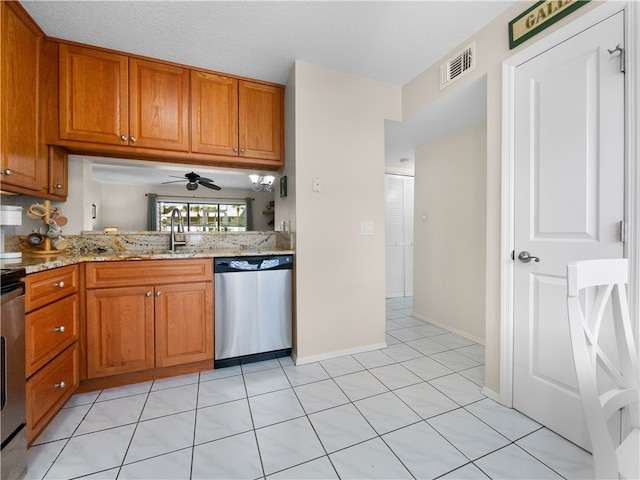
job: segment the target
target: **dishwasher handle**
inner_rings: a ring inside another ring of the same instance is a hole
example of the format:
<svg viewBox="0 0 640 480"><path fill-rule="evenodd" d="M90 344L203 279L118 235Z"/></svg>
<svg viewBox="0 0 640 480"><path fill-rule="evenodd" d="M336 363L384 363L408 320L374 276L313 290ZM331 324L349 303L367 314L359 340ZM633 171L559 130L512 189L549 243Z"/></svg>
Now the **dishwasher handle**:
<svg viewBox="0 0 640 480"><path fill-rule="evenodd" d="M281 270L292 269L293 261L293 256L261 256L257 257L246 257L218 258L214 259L214 269L215 273L263 271L274 270Z"/></svg>

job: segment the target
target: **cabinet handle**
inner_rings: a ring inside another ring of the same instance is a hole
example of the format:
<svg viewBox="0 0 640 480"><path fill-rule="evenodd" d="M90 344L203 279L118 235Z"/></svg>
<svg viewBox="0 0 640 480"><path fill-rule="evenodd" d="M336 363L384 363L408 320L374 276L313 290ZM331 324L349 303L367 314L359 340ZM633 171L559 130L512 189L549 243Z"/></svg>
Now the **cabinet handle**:
<svg viewBox="0 0 640 480"><path fill-rule="evenodd" d="M148 291L148 293L147 291L145 295L146 297L150 297L152 296L152 292Z"/></svg>
<svg viewBox="0 0 640 480"><path fill-rule="evenodd" d="M157 291L156 293L156 297L162 296L161 295L162 292L161 291Z"/></svg>
<svg viewBox="0 0 640 480"><path fill-rule="evenodd" d="M237 147L233 147L233 152L237 152L236 153L238 152L238 148Z"/></svg>
<svg viewBox="0 0 640 480"><path fill-rule="evenodd" d="M66 383L64 381L60 381L59 383L54 384L54 388L57 388L62 389L66 387Z"/></svg>
<svg viewBox="0 0 640 480"><path fill-rule="evenodd" d="M7 170L4 170L3 174L7 176L8 176L12 175L12 171L9 169L5 169Z"/></svg>
<svg viewBox="0 0 640 480"><path fill-rule="evenodd" d="M64 281L59 281L61 282L54 283L53 286L56 287L60 288L64 288L65 284Z"/></svg>
<svg viewBox="0 0 640 480"><path fill-rule="evenodd" d="M121 135L120 137L122 141L127 141L127 136L125 135Z"/></svg>
<svg viewBox="0 0 640 480"><path fill-rule="evenodd" d="M131 142L134 143L136 142L136 138L135 136L131 136L130 139Z"/></svg>
<svg viewBox="0 0 640 480"><path fill-rule="evenodd" d="M58 189L62 189L63 187L63 185L59 183L57 184L56 185L55 183L54 188Z"/></svg>
<svg viewBox="0 0 640 480"><path fill-rule="evenodd" d="M245 148L241 148L240 151L242 153L246 152L245 151Z"/></svg>
<svg viewBox="0 0 640 480"><path fill-rule="evenodd" d="M54 329L55 332L59 332L61 333L65 331L65 326L63 325L56 327Z"/></svg>

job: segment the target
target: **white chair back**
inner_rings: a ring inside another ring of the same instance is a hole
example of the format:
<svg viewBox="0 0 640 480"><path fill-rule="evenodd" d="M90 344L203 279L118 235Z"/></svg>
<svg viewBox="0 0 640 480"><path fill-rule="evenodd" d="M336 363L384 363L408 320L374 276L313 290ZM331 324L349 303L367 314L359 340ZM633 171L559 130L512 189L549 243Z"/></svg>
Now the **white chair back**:
<svg viewBox="0 0 640 480"><path fill-rule="evenodd" d="M628 261L624 259L608 259L583 261L567 264L568 290L568 308L571 339L581 400L592 446L596 478L601 479L617 478L640 479L640 441L639 384L638 357L628 306L625 286L628 281ZM614 429L621 437L613 439L608 423L611 417L622 410L620 430ZM603 348L604 331L611 331L612 326L615 333L615 352ZM580 294L593 286L596 295ZM617 354L617 358L612 358L611 353ZM613 309L608 310L609 303Z"/></svg>

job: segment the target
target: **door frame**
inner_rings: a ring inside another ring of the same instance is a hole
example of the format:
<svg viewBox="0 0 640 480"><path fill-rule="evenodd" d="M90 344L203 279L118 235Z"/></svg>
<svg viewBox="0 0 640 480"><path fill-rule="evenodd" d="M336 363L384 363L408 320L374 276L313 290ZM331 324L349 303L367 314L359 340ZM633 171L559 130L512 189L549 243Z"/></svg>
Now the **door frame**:
<svg viewBox="0 0 640 480"><path fill-rule="evenodd" d="M514 313L514 264L510 254L514 249L514 167L515 73L518 66L560 43L623 10L625 17L625 48L626 62L625 71L625 210L626 232L624 254L629 260L630 266L629 299L632 318L638 318L640 309L640 191L640 82L640 3L633 1L626 3L607 1L574 21L504 61L502 65L502 121L501 204L500 301L500 391L498 400L505 406L512 407L513 403ZM640 326L636 325L635 337L638 344Z"/></svg>

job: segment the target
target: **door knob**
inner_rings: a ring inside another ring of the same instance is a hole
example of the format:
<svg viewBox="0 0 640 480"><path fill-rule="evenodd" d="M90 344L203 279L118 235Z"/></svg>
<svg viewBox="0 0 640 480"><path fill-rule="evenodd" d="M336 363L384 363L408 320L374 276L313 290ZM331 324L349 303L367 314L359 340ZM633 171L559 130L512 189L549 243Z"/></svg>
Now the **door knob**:
<svg viewBox="0 0 640 480"><path fill-rule="evenodd" d="M530 253L526 251L523 251L519 253L518 258L521 262L525 263L529 263L532 259L536 262L540 262L540 258L535 256L530 255Z"/></svg>

